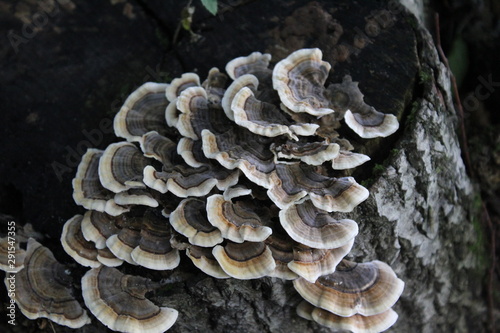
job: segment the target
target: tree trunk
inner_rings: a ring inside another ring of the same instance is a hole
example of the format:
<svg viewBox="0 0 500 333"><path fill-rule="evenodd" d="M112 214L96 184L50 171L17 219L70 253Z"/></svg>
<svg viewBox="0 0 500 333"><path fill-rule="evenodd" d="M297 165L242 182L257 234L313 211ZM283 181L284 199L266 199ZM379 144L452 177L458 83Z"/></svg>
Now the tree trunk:
<svg viewBox="0 0 500 333"><path fill-rule="evenodd" d="M181 30L177 44L171 44L183 4L176 1L155 1L119 4L113 8L108 4L95 5L104 7L94 18L85 4L75 0L73 9L62 7L52 26L79 29L71 26L71 18L101 22L95 23L103 35L109 25L116 31L104 37L87 33L83 28L77 35L91 41L82 41L84 48L79 53L82 59L70 68L56 61L57 70L47 74L47 81L60 75L62 94L73 94L60 97L56 93L48 91L50 103L35 107L43 98L27 83L8 89L20 99L30 92L34 96L32 101L20 102L13 97L6 98L10 113L4 121L17 125L7 130L7 138L12 143L3 146L13 161L2 162L2 190L21 192L23 212L3 210L21 222L32 222L35 228L49 235L46 243L62 261L69 259L57 253L60 246L57 241L63 222L78 211L71 203L71 181L77 167L68 163L66 147L74 148L78 156L84 153L76 148L83 139L89 141L87 134L99 128L99 120L110 119L123 100L120 94L128 94L143 80L172 79L183 72L197 71L203 79L212 66L223 70L227 61L254 51L270 52L275 63L298 48L317 47L323 50L324 59L333 65L328 82L340 82L346 74L358 81L366 102L384 113L394 113L400 119L400 130L388 139L362 140L347 130L340 133L348 138L358 151L369 155L373 159L352 175L370 190L370 198L346 216L359 222L359 231L352 252L346 257L359 262L377 260L386 261L406 284L404 293L394 308L400 317L390 332L484 332L485 303L482 297L482 281L485 271L484 237L479 230L478 194L467 176L456 134L456 115L451 101L449 74L440 62L430 34L420 27L418 21L395 1L219 1L219 13L215 18L209 15L197 1L192 29L196 36ZM328 332L330 330L296 316L295 308L301 300L292 284L272 277L249 281L213 279L195 269L184 255L182 264L170 277L174 282L168 290L160 290L152 298L163 305L179 310L179 318L171 332ZM67 42L76 36L64 31L59 35L50 30L38 40L18 45L19 53L14 52L10 44L3 66L17 62L20 56L27 62L28 53L40 42ZM43 145L35 157L37 148L25 147L12 153L16 137L20 135L37 144ZM48 58L55 56L61 62L64 57L76 57L76 51L68 56L51 49L41 51ZM101 138L94 145L104 148L114 137L101 129ZM26 80L21 68L32 70L26 64L15 64L14 79ZM15 162L41 165L40 169L15 170ZM89 62L106 50L105 66ZM72 170L61 174L54 173L54 161ZM152 59L160 57L161 50L167 52L163 62L156 68ZM23 121L16 121L13 112L24 107ZM79 330L84 332L103 328L97 323ZM112 23L102 23L98 18L109 12ZM27 118L35 112L35 135ZM51 227L53 214L58 214L58 229ZM44 62L32 66L43 76ZM77 281L82 271L70 263ZM61 120L61 113L76 111ZM122 9L126 18L116 18ZM102 38L99 44L92 44L91 40ZM36 143L40 137L51 139ZM76 92L89 92L75 97ZM52 113L51 104L58 104ZM87 30L94 24L86 23ZM64 85L75 84L74 89Z"/></svg>

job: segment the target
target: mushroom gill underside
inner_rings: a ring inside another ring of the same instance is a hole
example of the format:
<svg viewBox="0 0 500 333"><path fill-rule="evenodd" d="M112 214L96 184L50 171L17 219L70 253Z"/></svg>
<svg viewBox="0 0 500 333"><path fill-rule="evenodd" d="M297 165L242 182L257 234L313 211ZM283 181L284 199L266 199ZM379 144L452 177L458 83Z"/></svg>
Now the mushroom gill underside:
<svg viewBox="0 0 500 333"><path fill-rule="evenodd" d="M358 224L344 216L369 197L368 191L345 172L369 160L368 156L354 152L352 146L330 126L326 135L324 115L340 126L340 120L362 138L385 137L399 129L396 116L382 113L365 104L357 84L347 75L341 83L325 85L332 65L322 60L320 49L300 49L270 68L270 55L257 52L231 60L226 67L227 76L214 67L202 83L196 73L186 73L169 83L145 83L130 95L114 119L115 134L126 140L109 145L105 150L89 149L83 156L73 183L75 202L87 210L85 214L75 216L66 222L61 238L63 249L80 264L91 268L82 279L83 300L90 313L112 330L126 332L164 332L174 324L178 316L177 310L156 305L145 297L147 292L163 285L145 278L124 274L117 269L123 262L153 270L174 270L179 264L183 250L198 269L215 278L254 279L269 276L293 281L294 287L304 299L297 310L299 316L331 328L361 332L378 332L386 330L396 322L397 316L392 307L402 293L404 284L387 264L379 261L356 263L344 259L351 249L358 231ZM57 286L47 286L43 292L35 282L50 274L49 270L64 271L46 248L38 260L35 255L43 246L30 240L24 262L18 273L23 285L15 299L19 307L29 318L45 317L71 327L80 327L89 322L86 311L73 303L66 311L61 305L56 315L41 298L46 293L61 294ZM65 298L77 291L65 285Z"/></svg>

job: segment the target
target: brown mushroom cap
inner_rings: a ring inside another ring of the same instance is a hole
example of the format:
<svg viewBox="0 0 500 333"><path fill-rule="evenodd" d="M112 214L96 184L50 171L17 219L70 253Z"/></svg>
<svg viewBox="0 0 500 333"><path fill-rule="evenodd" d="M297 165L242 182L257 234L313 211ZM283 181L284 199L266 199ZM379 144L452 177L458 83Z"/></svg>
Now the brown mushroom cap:
<svg viewBox="0 0 500 333"><path fill-rule="evenodd" d="M276 160L281 159L289 159L299 160L309 165L320 165L327 161L332 161L339 157L339 145L335 143L313 142L297 142L287 141L286 143L279 145L272 145L271 149L276 156Z"/></svg>
<svg viewBox="0 0 500 333"><path fill-rule="evenodd" d="M183 199L178 206L170 215L170 223L175 230L188 238L191 244L202 247L212 247L217 244L222 243L223 239L220 231L209 222L207 218L206 205L205 201L193 198Z"/></svg>
<svg viewBox="0 0 500 333"><path fill-rule="evenodd" d="M229 200L225 200L224 195L215 194L207 198L206 208L208 220L212 225L220 230L222 237L237 243L241 243L245 241L254 242L262 242L272 233L272 229L264 224L269 224L269 222L264 220L264 217L259 216L250 206L241 201L234 203Z"/></svg>
<svg viewBox="0 0 500 333"><path fill-rule="evenodd" d="M231 79L235 80L243 75L248 74L253 74L259 78L258 74L264 72L269 72L268 66L271 59L271 54L263 54L259 52L254 52L248 56L239 57L234 59L227 63L225 69Z"/></svg>
<svg viewBox="0 0 500 333"><path fill-rule="evenodd" d="M295 288L303 298L312 304L340 316L346 317L358 314L369 316L381 313L393 306L400 296L404 287L404 282L397 278L396 275L388 265L379 261L375 261L359 264L345 260L337 266L336 272L331 274L319 277L315 283L311 283L304 279L300 278L294 281Z"/></svg>
<svg viewBox="0 0 500 333"><path fill-rule="evenodd" d="M282 235L272 234L265 241L265 243L269 248L276 263L276 269L268 276L275 277L287 280L293 280L299 277L296 273L290 270L287 264L292 261L294 257L294 253L293 248L295 244L291 238L286 235Z"/></svg>
<svg viewBox="0 0 500 333"><path fill-rule="evenodd" d="M114 119L114 129L116 136L124 138L132 142L137 142L143 134L154 130L162 133L166 132L165 121L165 112L168 102L165 96L165 91L169 84L162 84L149 82L142 85L129 96L120 110L116 115Z"/></svg>
<svg viewBox="0 0 500 333"><path fill-rule="evenodd" d="M287 119L275 105L258 100L250 88L244 87L234 96L231 107L234 113L234 119L237 124L247 129L256 134L269 137L275 137L281 135L285 135L294 140L298 140L297 135L306 136L314 135L319 125L307 123L305 124L291 124Z"/></svg>
<svg viewBox="0 0 500 333"><path fill-rule="evenodd" d="M62 234L60 239L64 250L77 262L82 265L88 267L97 267L101 265L97 258L98 254L98 250L95 246L95 243L87 241L84 237L81 230L81 223L83 219L83 215L75 215L64 224Z"/></svg>
<svg viewBox="0 0 500 333"><path fill-rule="evenodd" d="M343 78L342 84L333 84L328 87L328 94L332 97L332 102L340 113L345 112L344 118L347 125L362 138L386 137L394 133L400 127L397 119L394 115L381 113L365 103L363 99L363 95L359 89L358 82L353 82L351 76L347 75Z"/></svg>
<svg viewBox="0 0 500 333"><path fill-rule="evenodd" d="M82 233L84 237L87 241L94 242L97 249L102 249L106 248L106 241L110 236L118 233L122 229L121 222L124 216L115 217L108 215L108 214L96 211L86 211L81 222L81 227Z"/></svg>
<svg viewBox="0 0 500 333"><path fill-rule="evenodd" d="M331 249L317 249L311 248L301 245L294 247L294 260L288 263L288 268L311 283L313 283L321 276L335 272L337 266L341 261L350 251L354 243L354 239L352 239L344 245L340 247Z"/></svg>
<svg viewBox="0 0 500 333"><path fill-rule="evenodd" d="M222 268L215 258L212 253L212 248L203 247L192 245L186 249L186 254L192 261L195 266L208 275L220 279L230 278L231 276L226 273Z"/></svg>
<svg viewBox="0 0 500 333"><path fill-rule="evenodd" d="M258 185L265 187L269 187L270 175L275 168L274 157L271 151L266 148L270 143L270 139L256 135L244 129L236 130L233 129L221 134L215 134L208 130L202 130L203 152L208 158L215 159L224 167L231 170L237 168L241 170L249 180Z"/></svg>
<svg viewBox="0 0 500 333"><path fill-rule="evenodd" d="M113 192L118 193L133 188L144 188L143 177L143 171L145 167L150 162L134 144L126 142L118 142L108 146L101 157L99 163L99 178L103 186Z"/></svg>
<svg viewBox="0 0 500 333"><path fill-rule="evenodd" d="M185 73L179 78L175 78L168 86L165 91L166 97L172 104L179 95L185 90L191 87L200 86L200 80L199 76L195 73Z"/></svg>
<svg viewBox="0 0 500 333"><path fill-rule="evenodd" d="M99 249L98 250L97 260L100 262L104 265L110 267L115 267L119 266L123 264L123 260L118 258L106 247L105 248Z"/></svg>
<svg viewBox="0 0 500 333"><path fill-rule="evenodd" d="M123 260L133 265L138 265L133 259L131 255L132 251L138 246L141 238L141 230L143 219L139 217L127 217L127 218L121 229L118 233L111 236L107 238L106 243L107 248L118 258Z"/></svg>
<svg viewBox="0 0 500 333"><path fill-rule="evenodd" d="M339 316L320 308L314 306L306 301L302 301L297 308L297 313L300 317L317 322L322 325L332 329L345 331L346 330L355 333L373 333L382 332L388 329L397 321L398 315L394 310L389 309L379 314L370 316L365 316L358 314L352 316L346 317Z"/></svg>
<svg viewBox="0 0 500 333"><path fill-rule="evenodd" d="M169 329L176 321L178 313L175 309L157 306L145 297L146 292L155 289L161 285L154 283L150 280L142 277L123 274L115 268L100 266L102 267L92 269L87 272L82 279L82 288L84 301L89 310L105 325L115 331L139 333L158 332L163 332Z"/></svg>
<svg viewBox="0 0 500 333"><path fill-rule="evenodd" d="M360 185L351 177L334 178L323 175L317 172L314 167L300 163L301 164L276 164L276 171L271 176L272 180L271 187L268 191L268 195L275 204L282 209L285 209L302 198L308 195L315 206L329 212L349 212L362 202L368 198L369 193L367 189Z"/></svg>
<svg viewBox="0 0 500 333"><path fill-rule="evenodd" d="M51 251L33 239L29 238L24 264L24 268L15 275L15 299L18 306L23 314L30 319L43 318L47 318L59 324L73 328L79 328L91 322L87 312L83 309L73 295L71 279L67 272L66 268L55 259ZM11 282L8 274L4 280L8 290Z"/></svg>
<svg viewBox="0 0 500 333"><path fill-rule="evenodd" d="M242 88L247 87L254 92L257 90L259 83L258 79L254 75L250 74L245 74L240 76L231 83L225 92L221 102L222 107L225 113L228 118L234 121L234 113L231 107L233 100L236 95Z"/></svg>
<svg viewBox="0 0 500 333"><path fill-rule="evenodd" d="M276 64L274 68L272 77L273 83L273 87L278 93L283 104L293 112L305 112L317 116L321 116L335 112L330 107L330 101L325 95L326 90L324 85L331 67L329 63L322 61L322 51L316 48L314 49L301 49L294 52L287 57Z"/></svg>
<svg viewBox="0 0 500 333"><path fill-rule="evenodd" d="M355 221L348 219L335 220L329 213L314 206L310 200L299 204L295 204L285 209L280 211L279 216L281 224L291 238L300 243L313 248L322 249L329 249L341 247L354 238L358 232L358 226Z"/></svg>
<svg viewBox="0 0 500 333"><path fill-rule="evenodd" d="M76 204L80 205L89 210L94 210L107 213L116 216L128 211L129 208L118 205L114 199L114 193L103 187L99 178L99 162L102 155L103 151L95 149L88 149L86 153L82 157L82 159L78 167L77 173L72 182L73 188L73 198Z"/></svg>
<svg viewBox="0 0 500 333"><path fill-rule="evenodd" d="M171 231L169 220L149 209L144 215L142 219L139 243L130 254L133 261L139 265L154 270L171 270L178 266L180 261L179 250L173 249L170 243Z"/></svg>
<svg viewBox="0 0 500 333"><path fill-rule="evenodd" d="M249 242L237 243L229 242L224 246L218 245L214 247L212 253L224 271L232 277L243 280L248 279L254 279L266 276L272 273L276 269L276 264L272 256L271 250L262 242Z"/></svg>

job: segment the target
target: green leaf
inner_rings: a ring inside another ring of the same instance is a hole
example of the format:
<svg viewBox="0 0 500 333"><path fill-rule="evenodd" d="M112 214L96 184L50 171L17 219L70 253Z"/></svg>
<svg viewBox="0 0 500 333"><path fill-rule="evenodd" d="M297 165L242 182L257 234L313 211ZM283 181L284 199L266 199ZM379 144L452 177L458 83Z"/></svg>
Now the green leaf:
<svg viewBox="0 0 500 333"><path fill-rule="evenodd" d="M216 15L217 13L218 8L217 4L217 0L201 0L201 1L203 5L211 14Z"/></svg>

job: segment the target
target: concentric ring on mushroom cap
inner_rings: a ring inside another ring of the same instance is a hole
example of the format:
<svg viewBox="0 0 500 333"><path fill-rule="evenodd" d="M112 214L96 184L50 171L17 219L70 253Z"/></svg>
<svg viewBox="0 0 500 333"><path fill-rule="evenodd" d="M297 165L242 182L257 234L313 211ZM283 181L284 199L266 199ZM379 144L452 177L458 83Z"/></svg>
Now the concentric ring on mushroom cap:
<svg viewBox="0 0 500 333"><path fill-rule="evenodd" d="M14 297L18 306L23 314L30 319L47 318L59 324L73 328L79 328L91 322L86 311L80 306L79 302L75 299L71 288L72 282L66 268L55 259L51 251L30 237L28 244L23 268L15 275L15 292ZM8 280L9 276L8 273L4 281L8 290L12 280Z"/></svg>
<svg viewBox="0 0 500 333"><path fill-rule="evenodd" d="M173 269L179 265L180 259L179 250L172 248L170 243L171 233L171 228L168 219L158 214L152 210L147 210L144 214L142 218L140 237L138 245L134 248L130 254L133 261L139 265L154 270L169 270Z"/></svg>
<svg viewBox="0 0 500 333"><path fill-rule="evenodd" d="M328 212L349 212L362 202L368 198L369 193L367 189L357 183L353 177L349 177L335 178L326 176L317 172L314 166L310 166L302 163L298 164L281 164L277 163L275 169L277 170L271 174L271 187L267 192L270 199L281 209L285 209L299 200L308 195L315 206Z"/></svg>
<svg viewBox="0 0 500 333"><path fill-rule="evenodd" d="M160 284L152 282L148 279L138 276L126 275L114 268L110 268L102 265L100 268L94 268L88 271L82 278L82 291L84 300L87 307L103 324L113 330L122 332L143 333L163 332L169 329L175 322L178 316L178 312L174 309L166 307L159 307L145 297L146 292L158 288Z"/></svg>
<svg viewBox="0 0 500 333"><path fill-rule="evenodd" d="M165 112L168 102L165 96L165 89L170 85L150 82L149 82L144 84L137 89L128 97L120 110L116 115L114 119L114 131L116 136L124 138L131 142L139 141L140 137L147 132L155 130L163 134L166 130L165 121Z"/></svg>
<svg viewBox="0 0 500 333"><path fill-rule="evenodd" d="M277 63L274 68L272 77L273 83L273 87L278 93L283 104L292 111L297 112L305 112L317 116L321 116L335 112L330 107L330 102L325 95L326 90L324 86L331 66L328 62L322 61L322 51L314 47L314 49L301 49L292 53L286 58Z"/></svg>
<svg viewBox="0 0 500 333"><path fill-rule="evenodd" d="M241 243L245 241L256 242L264 241L272 233L272 229L263 223L263 219L246 204L239 202L234 203L229 200L225 200L223 195L215 194L207 198L206 208L208 220L213 226L220 230L222 237L237 243Z"/></svg>
<svg viewBox="0 0 500 333"><path fill-rule="evenodd" d="M223 109L225 113L228 118L234 121L234 113L231 107L233 99L240 90L244 87L248 87L251 91L255 92L257 90L259 83L258 79L252 74L245 74L240 76L229 85L225 92L221 102Z"/></svg>
<svg viewBox="0 0 500 333"><path fill-rule="evenodd" d="M105 213L100 212L96 211L86 211L81 222L81 228L84 238L88 241L94 242L97 249L101 249L106 248L106 241L111 235L116 234L121 230L120 220L122 220L124 216L113 217Z"/></svg>
<svg viewBox="0 0 500 333"><path fill-rule="evenodd" d="M291 238L300 243L313 248L322 249L329 249L341 247L354 238L358 233L358 226L355 221L348 219L335 220L329 213L314 206L310 200L299 204L294 204L287 208L279 212L279 216L281 224Z"/></svg>
<svg viewBox="0 0 500 333"><path fill-rule="evenodd" d="M185 90L191 87L200 86L200 80L199 76L195 73L185 73L179 78L174 78L169 85L165 90L165 96L172 104L179 95Z"/></svg>
<svg viewBox="0 0 500 333"><path fill-rule="evenodd" d="M330 249L317 249L306 247L301 244L298 246L294 247L293 253L294 259L287 265L290 270L313 284L320 276L333 273L339 263L350 251L354 243L354 238L353 238L341 247Z"/></svg>
<svg viewBox="0 0 500 333"><path fill-rule="evenodd" d="M64 250L69 255L77 262L82 265L88 267L98 267L102 264L97 260L98 250L95 246L95 243L87 241L84 237L81 230L81 223L83 219L83 215L75 215L64 224L60 240Z"/></svg>
<svg viewBox="0 0 500 333"><path fill-rule="evenodd" d="M287 280L293 280L299 277L299 276L288 268L288 263L292 261L294 256L293 252L293 248L295 244L292 239L285 234L281 235L274 233L268 237L265 241L265 243L271 251L274 259L276 263L276 269L268 276L281 278Z"/></svg>
<svg viewBox="0 0 500 333"><path fill-rule="evenodd" d="M324 326L337 330L346 330L355 333L370 333L383 332L393 325L397 321L398 315L394 310L389 309L379 314L370 316L365 316L358 314L347 317L342 317L320 308L314 306L306 301L302 301L297 308L297 314L301 317L305 319L314 321Z"/></svg>
<svg viewBox="0 0 500 333"><path fill-rule="evenodd" d="M145 186L142 180L144 167L150 162L134 144L126 142L118 142L108 146L99 160L99 179L104 187L116 193L122 192L132 188L144 188Z"/></svg>
<svg viewBox="0 0 500 333"><path fill-rule="evenodd" d="M213 226L207 219L206 204L203 200L193 198L183 199L178 206L170 215L170 223L175 230L188 238L191 244L202 247L212 247L217 244L222 243L223 239L220 230Z"/></svg>
<svg viewBox="0 0 500 333"><path fill-rule="evenodd" d="M404 288L404 282L399 279L391 268L386 264L379 261L375 261L359 264L345 260L337 266L336 271L331 274L319 277L315 283L311 283L304 279L300 278L294 281L294 287L304 299L316 306L343 317L347 317L357 314L368 316L375 315L383 312L392 307L399 298Z"/></svg>
<svg viewBox="0 0 500 333"><path fill-rule="evenodd" d="M129 211L129 208L118 205L114 199L114 193L103 187L99 178L99 163L100 159L103 154L103 151L95 149L88 149L82 157L82 159L78 167L76 175L72 182L73 190L73 198L76 204L81 205L86 209L90 210L94 210L107 213L111 215L116 216L128 211Z"/></svg>
<svg viewBox="0 0 500 333"><path fill-rule="evenodd" d="M190 245L186 250L186 255L192 260L193 264L203 272L211 276L220 279L224 279L232 277L226 273L222 268L215 258L212 253L212 248L200 247L201 246Z"/></svg>
<svg viewBox="0 0 500 333"><path fill-rule="evenodd" d="M227 63L225 69L227 73L231 79L235 80L243 75L248 74L256 74L260 72L264 72L268 70L269 63L271 59L271 54L263 54L259 52L254 52L247 56L239 57L234 59Z"/></svg>
<svg viewBox="0 0 500 333"><path fill-rule="evenodd" d="M278 108L272 104L260 101L256 98L251 90L247 87L243 87L234 97L231 104L231 109L234 113L234 121L239 125L246 128L256 134L269 137L275 137L281 135L285 135L294 140L298 140L297 135L306 136L310 136L314 135L319 125L310 123L294 124L288 121Z"/></svg>
<svg viewBox="0 0 500 333"><path fill-rule="evenodd" d="M237 243L229 242L224 246L218 245L213 248L212 252L217 261L225 272L232 277L243 280L248 279L253 279L263 277L272 273L276 267L276 264L272 256L271 250L262 242L249 242Z"/></svg>

